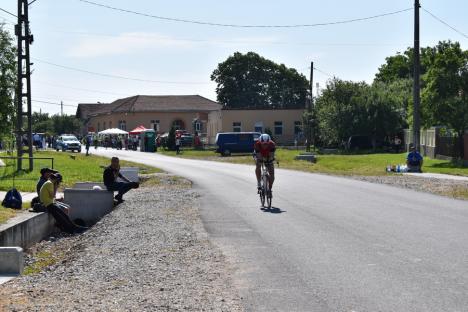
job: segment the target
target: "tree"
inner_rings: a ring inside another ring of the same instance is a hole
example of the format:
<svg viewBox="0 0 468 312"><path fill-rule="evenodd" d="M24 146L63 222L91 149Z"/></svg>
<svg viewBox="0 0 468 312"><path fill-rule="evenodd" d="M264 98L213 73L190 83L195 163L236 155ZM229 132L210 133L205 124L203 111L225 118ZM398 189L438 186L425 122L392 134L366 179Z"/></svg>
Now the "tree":
<svg viewBox="0 0 468 312"><path fill-rule="evenodd" d="M53 115L51 118L53 129L52 133L57 135L64 134L70 134L79 133L81 125L80 124L79 120L73 115Z"/></svg>
<svg viewBox="0 0 468 312"><path fill-rule="evenodd" d="M375 147L376 141L383 141L388 137L396 134L404 127L406 114L405 113L404 102L396 96L392 86L382 83L375 83L371 86L363 82L359 82L345 81L335 78L328 83L326 88L321 95L316 101L315 112L318 123L319 137L321 141L328 146L341 146L351 135L365 135L371 137Z"/></svg>
<svg viewBox="0 0 468 312"><path fill-rule="evenodd" d="M458 155L463 158L463 136L468 126L468 50L462 50L459 43L454 43L450 42L439 42L433 65L428 71L424 78L426 85L422 94L422 108L424 124L427 126L438 125L443 125L452 129L457 133L458 141Z"/></svg>
<svg viewBox="0 0 468 312"><path fill-rule="evenodd" d="M4 25L0 23L0 137L12 132L13 126L13 121L15 116L14 111L14 103L16 83L16 50L13 41L13 39L8 32L4 29Z"/></svg>
<svg viewBox="0 0 468 312"><path fill-rule="evenodd" d="M308 87L308 82L305 76L299 73L294 69L288 68L283 64L277 64L270 60L264 58L253 52L249 52L246 54L236 52L225 61L219 64L212 74L210 79L217 83L217 99L224 107L233 109L246 108L266 109L297 108L304 108Z"/></svg>

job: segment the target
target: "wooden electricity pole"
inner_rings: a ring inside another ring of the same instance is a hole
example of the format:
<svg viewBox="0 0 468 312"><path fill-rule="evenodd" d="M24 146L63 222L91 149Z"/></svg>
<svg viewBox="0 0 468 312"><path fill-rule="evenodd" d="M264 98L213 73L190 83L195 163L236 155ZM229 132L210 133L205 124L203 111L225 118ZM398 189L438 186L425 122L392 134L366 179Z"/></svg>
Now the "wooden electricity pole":
<svg viewBox="0 0 468 312"><path fill-rule="evenodd" d="M29 157L29 170L33 171L33 155L31 103L31 94L30 45L33 41L33 37L30 33L29 22L28 4L27 0L18 0L18 23L15 27L15 33L17 37L17 85L16 104L17 122L16 127L17 155L18 159L17 164L17 171L23 170L22 161L23 154L27 153ZM27 149L23 149L23 138L26 134L27 142ZM23 126L26 118L26 130Z"/></svg>
<svg viewBox="0 0 468 312"><path fill-rule="evenodd" d="M413 143L416 150L420 152L420 65L421 67L420 60L420 0L415 0L414 9L414 61L413 102Z"/></svg>
<svg viewBox="0 0 468 312"><path fill-rule="evenodd" d="M311 62L310 73L310 74L309 97L307 103L307 118L306 122L307 128L307 140L306 151L310 153L311 143L313 139L312 119L313 105L313 82L314 66L314 62Z"/></svg>

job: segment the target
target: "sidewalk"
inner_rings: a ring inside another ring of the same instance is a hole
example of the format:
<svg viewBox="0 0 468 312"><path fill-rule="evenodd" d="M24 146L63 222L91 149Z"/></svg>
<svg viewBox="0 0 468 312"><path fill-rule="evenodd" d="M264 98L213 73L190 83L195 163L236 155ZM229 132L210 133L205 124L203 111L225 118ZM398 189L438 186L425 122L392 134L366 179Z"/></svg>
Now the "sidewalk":
<svg viewBox="0 0 468 312"><path fill-rule="evenodd" d="M409 175L417 177L432 179L441 179L457 181L467 181L468 183L468 177L464 176L459 176L446 174L432 173L402 173L405 175Z"/></svg>
<svg viewBox="0 0 468 312"><path fill-rule="evenodd" d="M37 193L35 192L20 192L21 194L23 203L26 202L31 202L33 198L37 196ZM7 192L5 191L0 191L0 201L2 201L5 197ZM64 196L64 194L62 193L57 193L57 196L55 197L60 198Z"/></svg>

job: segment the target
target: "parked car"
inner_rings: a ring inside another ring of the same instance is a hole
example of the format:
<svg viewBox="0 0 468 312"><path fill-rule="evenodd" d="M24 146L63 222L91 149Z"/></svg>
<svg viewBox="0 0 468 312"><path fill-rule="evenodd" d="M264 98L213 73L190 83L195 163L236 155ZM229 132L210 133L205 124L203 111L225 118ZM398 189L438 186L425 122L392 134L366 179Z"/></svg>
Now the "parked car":
<svg viewBox="0 0 468 312"><path fill-rule="evenodd" d="M194 138L192 134L185 130L176 130L176 136L179 136L181 141L181 146L192 146L193 144L193 140Z"/></svg>
<svg viewBox="0 0 468 312"><path fill-rule="evenodd" d="M361 135L352 135L354 136L350 136L346 145L346 148L349 150L368 149L372 149L373 147L371 138L369 136Z"/></svg>
<svg viewBox="0 0 468 312"><path fill-rule="evenodd" d="M260 137L261 133L255 132L231 132L227 133L218 133L216 137L216 144L218 147L216 152L224 156L228 156L232 153L247 153L253 151L254 144L256 140Z"/></svg>
<svg viewBox="0 0 468 312"><path fill-rule="evenodd" d="M81 144L79 140L73 135L62 135L57 138L56 145L55 147L56 151L62 150L63 152L68 151L72 151L81 152Z"/></svg>

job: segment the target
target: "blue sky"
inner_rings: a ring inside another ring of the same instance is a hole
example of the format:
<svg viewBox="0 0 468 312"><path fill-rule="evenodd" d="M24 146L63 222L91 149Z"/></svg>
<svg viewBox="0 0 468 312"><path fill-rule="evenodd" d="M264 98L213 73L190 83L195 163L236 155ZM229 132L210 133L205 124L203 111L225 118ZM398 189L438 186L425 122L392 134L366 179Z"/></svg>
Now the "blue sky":
<svg viewBox="0 0 468 312"><path fill-rule="evenodd" d="M316 67L325 72L343 79L372 81L377 70L387 57L413 44L413 11L352 24L290 29L247 29L214 27L164 21L110 10L89 5L76 0L37 0L30 8L31 29L36 39L31 51L34 58L33 99L58 103L62 100L67 105L75 105L81 102L109 102L121 97L139 94L198 94L216 100L215 84L210 81L210 74L218 64L237 51L243 52L254 51L270 59L297 69L308 77L310 61L314 61ZM114 0L95 0L101 3L155 15L220 23L247 24L309 24L364 17L413 7L413 0L377 1L373 0L335 1L293 0L245 0L231 1L209 0L190 1L186 0L140 0L136 1ZM463 32L468 34L468 0L429 0L421 2L424 7ZM460 41L464 49L468 49L468 40L421 11L421 46L433 45L440 40ZM37 60L108 74L174 83L141 82L103 77L72 71L42 63ZM60 111L60 106L35 102L32 109L55 113ZM16 0L2 0L0 6L16 14ZM317 71L314 80L324 86L329 76ZM65 113L75 113L73 106L66 106ZM1 11L0 18L15 19Z"/></svg>

